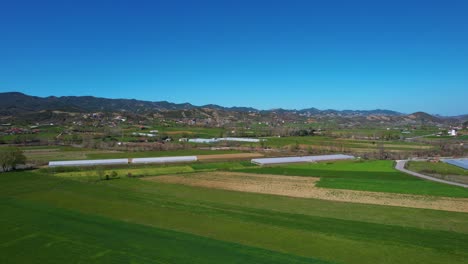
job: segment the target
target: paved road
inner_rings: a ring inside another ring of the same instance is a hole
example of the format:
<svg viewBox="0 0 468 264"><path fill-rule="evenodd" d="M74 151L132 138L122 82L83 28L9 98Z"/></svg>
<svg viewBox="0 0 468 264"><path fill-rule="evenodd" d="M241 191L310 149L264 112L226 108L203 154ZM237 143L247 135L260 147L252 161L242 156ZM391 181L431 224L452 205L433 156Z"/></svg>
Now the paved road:
<svg viewBox="0 0 468 264"><path fill-rule="evenodd" d="M441 179L425 175L411 171L405 169L405 165L407 161L408 160L396 160L397 164L396 164L395 168L400 171L411 175L417 177L422 178L428 180L434 181L447 184L458 186L468 188L468 185L466 184L459 183L448 181Z"/></svg>

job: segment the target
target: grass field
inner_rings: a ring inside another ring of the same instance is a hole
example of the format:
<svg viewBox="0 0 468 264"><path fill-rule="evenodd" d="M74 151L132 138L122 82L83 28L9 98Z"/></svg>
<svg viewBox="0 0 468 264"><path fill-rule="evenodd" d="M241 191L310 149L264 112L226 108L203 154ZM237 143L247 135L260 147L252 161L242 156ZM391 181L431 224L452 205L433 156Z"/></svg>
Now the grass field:
<svg viewBox="0 0 468 264"><path fill-rule="evenodd" d="M155 176L159 175L174 174L196 172L205 172L221 170L229 170L242 169L257 166L247 161L240 161L236 162L211 162L209 163L199 162L188 164L151 165L135 165L112 167L85 167L63 168L46 168L39 170L46 173L50 173L56 176L68 178L83 181L95 181L100 179L98 170L102 171L102 175L111 175L114 171L117 177L125 177L129 175L129 173L134 177Z"/></svg>
<svg viewBox="0 0 468 264"><path fill-rule="evenodd" d="M424 138L428 139L432 139L437 140L435 139L446 140L468 140L468 135L460 135L455 137L453 136L443 135L445 136L429 136Z"/></svg>
<svg viewBox="0 0 468 264"><path fill-rule="evenodd" d="M465 263L468 259L468 214L442 211L368 205L246 193L150 182L127 178L96 183L81 182L42 174L37 172L0 173L0 205L3 217L0 218L0 262L5 263L185 263L422 263Z"/></svg>
<svg viewBox="0 0 468 264"><path fill-rule="evenodd" d="M343 139L339 139L323 136L305 136L303 137L268 137L265 145L272 147L282 147L296 144L304 148L305 147L309 146L313 149L326 149L332 147L340 150L361 151L359 152L374 151L378 149L379 140L363 140ZM421 143L400 141L382 141L384 148L389 151L410 151L425 150L434 148L433 146Z"/></svg>
<svg viewBox="0 0 468 264"><path fill-rule="evenodd" d="M445 175L459 175L468 176L468 170L449 164L442 162L433 163L435 162L414 161L410 161L407 165L409 170L416 171L416 172L436 174Z"/></svg>
<svg viewBox="0 0 468 264"><path fill-rule="evenodd" d="M249 168L238 170L242 172L270 174L319 177L321 178L317 185L318 187L330 188L369 191L411 194L456 197L468 197L468 190L464 188L447 185L423 180L400 172L394 169L393 161L344 161L342 162L303 164L267 167Z"/></svg>
<svg viewBox="0 0 468 264"><path fill-rule="evenodd" d="M215 128L193 127L181 127L175 126L173 127L157 127L155 128L159 130L159 133L164 133L171 136L176 138L185 137L198 138L196 137L205 138L214 138L221 137L221 136L224 131L223 129L219 128Z"/></svg>
<svg viewBox="0 0 468 264"><path fill-rule="evenodd" d="M468 184L468 170L449 164L442 162L435 163L431 162L417 161L411 161L407 163L407 169L424 174L432 176L438 178L442 179L461 183Z"/></svg>

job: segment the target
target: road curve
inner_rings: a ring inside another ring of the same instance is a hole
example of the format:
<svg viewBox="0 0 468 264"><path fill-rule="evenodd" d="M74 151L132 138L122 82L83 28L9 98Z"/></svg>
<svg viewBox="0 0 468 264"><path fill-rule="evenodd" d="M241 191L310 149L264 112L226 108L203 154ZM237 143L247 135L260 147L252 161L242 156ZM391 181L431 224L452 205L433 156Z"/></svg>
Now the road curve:
<svg viewBox="0 0 468 264"><path fill-rule="evenodd" d="M405 165L408 160L397 160L396 163L395 169L399 170L400 171L411 175L417 177L432 181L438 182L461 187L468 188L468 185L466 184L465 184L454 182L449 181L433 177L425 175L415 172L405 169Z"/></svg>

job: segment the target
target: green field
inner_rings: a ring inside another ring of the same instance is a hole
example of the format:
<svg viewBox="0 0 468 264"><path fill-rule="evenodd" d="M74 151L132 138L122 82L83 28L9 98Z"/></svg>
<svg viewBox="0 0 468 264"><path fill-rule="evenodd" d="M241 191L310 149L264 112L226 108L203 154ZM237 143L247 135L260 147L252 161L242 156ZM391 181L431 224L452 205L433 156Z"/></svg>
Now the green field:
<svg viewBox="0 0 468 264"><path fill-rule="evenodd" d="M297 136L295 137L268 137L266 142L264 144L269 147L273 147L277 148L292 145L298 145L302 147L310 146L312 150L317 149L324 149L326 150L331 147L341 151L345 150L354 151L374 151L378 149L380 142L386 150L401 151L411 151L433 149L434 147L430 145L415 142L395 141L364 140L340 139L323 136L307 136L301 137Z"/></svg>
<svg viewBox="0 0 468 264"><path fill-rule="evenodd" d="M407 163L407 169L424 174L432 176L438 178L450 181L468 184L468 170L449 164L442 162L435 163L431 162L419 161L411 161Z"/></svg>
<svg viewBox="0 0 468 264"><path fill-rule="evenodd" d="M443 162L439 162L435 163L433 162L415 161L411 161L407 163L407 169L418 172L423 173L437 174L444 175L459 175L468 176L468 170L449 164Z"/></svg>
<svg viewBox="0 0 468 264"><path fill-rule="evenodd" d="M5 263L231 263L464 263L468 260L468 214L430 210L356 204L235 192L158 183L126 178L96 183L80 182L33 172L17 172L0 175L0 204L2 215L0 229L0 262Z"/></svg>
<svg viewBox="0 0 468 264"><path fill-rule="evenodd" d="M458 197L468 197L468 190L465 188L452 186L424 180L402 173L394 169L393 161L341 161L343 162L303 164L289 165L267 167L249 168L238 170L243 172L267 174L289 175L317 177L321 178L317 185L318 187L357 190L369 191L424 195Z"/></svg>
<svg viewBox="0 0 468 264"><path fill-rule="evenodd" d="M86 167L64 168L46 168L39 170L46 173L50 173L56 176L61 177L84 181L95 181L100 179L99 172L97 171L101 170L103 175L112 175L113 172L118 177L126 177L130 174L134 177L155 176L160 175L184 173L197 172L204 172L220 170L237 170L257 166L247 161L241 161L237 162L215 162L207 163L199 162L188 164L179 165L175 164L169 165L135 165L112 167Z"/></svg>
<svg viewBox="0 0 468 264"><path fill-rule="evenodd" d="M432 139L449 140L468 140L468 135L464 135L454 136L445 135L443 136L429 136L424 138L428 139Z"/></svg>

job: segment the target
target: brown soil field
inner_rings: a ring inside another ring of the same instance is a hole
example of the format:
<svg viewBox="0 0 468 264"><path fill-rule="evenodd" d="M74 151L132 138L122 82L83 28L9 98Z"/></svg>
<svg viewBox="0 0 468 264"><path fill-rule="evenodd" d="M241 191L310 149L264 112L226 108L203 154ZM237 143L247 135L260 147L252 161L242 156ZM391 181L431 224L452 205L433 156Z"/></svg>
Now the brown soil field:
<svg viewBox="0 0 468 264"><path fill-rule="evenodd" d="M257 158L262 157L265 155L258 153L236 153L232 154L226 154L206 155L201 155L197 156L198 160L201 161L208 161L225 160L244 159Z"/></svg>
<svg viewBox="0 0 468 264"><path fill-rule="evenodd" d="M345 202L382 205L441 210L459 212L468 212L468 198L456 198L401 194L359 191L319 188L314 185L320 178L291 176L267 175L252 174L248 173L224 172L211 172L209 173L198 173L171 175L145 178L144 180L209 188L246 192L279 195L293 197L318 199Z"/></svg>

